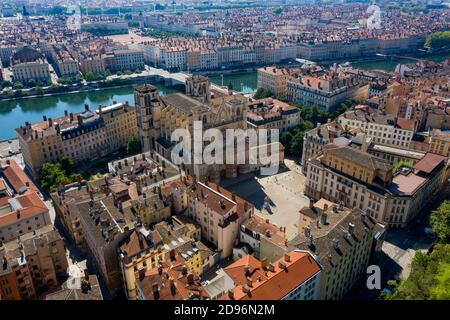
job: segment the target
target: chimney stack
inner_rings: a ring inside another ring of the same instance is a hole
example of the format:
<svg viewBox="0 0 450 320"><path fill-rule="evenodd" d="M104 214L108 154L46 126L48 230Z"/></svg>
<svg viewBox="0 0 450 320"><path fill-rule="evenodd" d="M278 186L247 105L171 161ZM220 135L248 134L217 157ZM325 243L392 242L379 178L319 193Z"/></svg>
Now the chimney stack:
<svg viewBox="0 0 450 320"><path fill-rule="evenodd" d="M291 260L290 255L287 253L284 254L284 259L286 262L290 262Z"/></svg>
<svg viewBox="0 0 450 320"><path fill-rule="evenodd" d="M68 111L66 110L64 110L64 114L67 118L68 114Z"/></svg>
<svg viewBox="0 0 450 320"><path fill-rule="evenodd" d="M83 119L81 115L77 115L78 126L79 125L80 127L83 123Z"/></svg>

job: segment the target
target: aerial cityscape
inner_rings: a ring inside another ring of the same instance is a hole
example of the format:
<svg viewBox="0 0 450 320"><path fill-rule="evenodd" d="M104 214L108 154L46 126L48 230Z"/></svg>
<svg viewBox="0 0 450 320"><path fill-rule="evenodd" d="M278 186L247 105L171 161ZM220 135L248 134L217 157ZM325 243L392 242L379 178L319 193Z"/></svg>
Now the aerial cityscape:
<svg viewBox="0 0 450 320"><path fill-rule="evenodd" d="M0 5L0 300L215 300L219 302L274 300L450 300L450 2L439 0L130 0L1 0ZM234 309L234 314L253 314L250 309ZM197 310L186 307L179 314L196 314ZM261 315L275 311L267 304Z"/></svg>

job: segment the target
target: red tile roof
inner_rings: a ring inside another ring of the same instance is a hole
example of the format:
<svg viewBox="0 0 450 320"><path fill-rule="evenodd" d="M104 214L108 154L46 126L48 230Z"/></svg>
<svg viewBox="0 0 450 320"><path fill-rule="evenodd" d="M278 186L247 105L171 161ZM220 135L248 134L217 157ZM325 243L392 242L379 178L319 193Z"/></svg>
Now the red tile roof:
<svg viewBox="0 0 450 320"><path fill-rule="evenodd" d="M436 154L430 153L426 153L424 157L414 166L415 169L426 173L430 173L440 164L444 161L448 159L447 157Z"/></svg>
<svg viewBox="0 0 450 320"><path fill-rule="evenodd" d="M235 281L234 300L280 300L309 279L321 271L322 268L318 262L314 259L310 253L305 251L296 250L289 253L290 262L282 258L274 262L274 268L272 272L267 269L263 269L260 261L255 258L247 256L240 259L225 269L225 271ZM252 281L250 287L247 283L247 279L245 275L245 269L248 265L248 274ZM218 299L223 300L230 300L229 294L224 294ZM286 267L281 268L280 263ZM259 278L259 282L254 280Z"/></svg>

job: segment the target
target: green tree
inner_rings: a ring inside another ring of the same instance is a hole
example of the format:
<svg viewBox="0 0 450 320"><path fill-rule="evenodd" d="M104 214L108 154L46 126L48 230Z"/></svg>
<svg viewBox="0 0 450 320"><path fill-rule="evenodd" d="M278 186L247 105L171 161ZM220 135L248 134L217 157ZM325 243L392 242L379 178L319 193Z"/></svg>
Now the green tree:
<svg viewBox="0 0 450 320"><path fill-rule="evenodd" d="M290 153L296 156L300 156L302 154L303 146L304 131L298 131L293 137L290 145L289 148Z"/></svg>
<svg viewBox="0 0 450 320"><path fill-rule="evenodd" d="M13 88L16 89L23 89L24 86L23 85L21 82L16 81L15 83L14 81Z"/></svg>
<svg viewBox="0 0 450 320"><path fill-rule="evenodd" d="M273 96L272 92L263 88L258 88L253 97L255 99L262 99L266 98L271 97Z"/></svg>
<svg viewBox="0 0 450 320"><path fill-rule="evenodd" d="M392 170L393 173L397 172L400 168L405 167L411 168L413 165L412 161L405 160L401 160L393 165Z"/></svg>
<svg viewBox="0 0 450 320"><path fill-rule="evenodd" d="M82 82L84 79L83 75L82 74L78 74L76 77L76 81L78 82Z"/></svg>
<svg viewBox="0 0 450 320"><path fill-rule="evenodd" d="M276 14L281 14L283 12L282 8L278 8L274 10L273 13Z"/></svg>
<svg viewBox="0 0 450 320"><path fill-rule="evenodd" d="M94 72L88 71L85 75L86 82L87 81L94 81L96 78L94 74L92 73Z"/></svg>
<svg viewBox="0 0 450 320"><path fill-rule="evenodd" d="M430 216L429 221L431 227L436 234L440 242L445 243L450 243L450 200L446 200L435 210L434 210Z"/></svg>
<svg viewBox="0 0 450 320"><path fill-rule="evenodd" d="M7 87L11 87L12 85L13 84L9 81L2 81L1 84L1 89L3 89Z"/></svg>
<svg viewBox="0 0 450 320"><path fill-rule="evenodd" d="M127 145L127 153L130 155L136 154L140 153L142 148L140 140L135 136L133 136L129 138Z"/></svg>
<svg viewBox="0 0 450 320"><path fill-rule="evenodd" d="M36 94L39 95L43 95L44 93L44 91L42 87L41 86L37 86L36 89Z"/></svg>
<svg viewBox="0 0 450 320"><path fill-rule="evenodd" d="M430 34L427 38L425 42L425 47L428 47L434 49L450 49L450 31L445 31L441 32L437 32Z"/></svg>
<svg viewBox="0 0 450 320"><path fill-rule="evenodd" d="M61 169L67 174L72 174L74 169L74 163L72 159L65 155L59 159L59 163L61 164Z"/></svg>
<svg viewBox="0 0 450 320"><path fill-rule="evenodd" d="M409 277L399 283L394 284L394 290L392 293L384 294L382 298L389 300L423 300L448 299L450 290L450 267L450 244L436 244L432 252L428 255L420 251L416 252L411 264L411 273Z"/></svg>

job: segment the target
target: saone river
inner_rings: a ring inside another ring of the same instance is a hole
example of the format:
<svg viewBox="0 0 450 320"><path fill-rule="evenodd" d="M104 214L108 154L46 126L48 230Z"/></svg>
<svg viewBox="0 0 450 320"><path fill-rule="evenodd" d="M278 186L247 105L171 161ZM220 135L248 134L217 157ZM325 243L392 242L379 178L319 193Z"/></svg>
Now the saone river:
<svg viewBox="0 0 450 320"><path fill-rule="evenodd" d="M128 101L132 105L134 104L133 87L107 89L99 91L78 93L69 93L55 96L31 98L26 99L22 98L15 101L0 101L0 141L14 137L15 133L14 129L19 127L27 121L32 123L42 121L42 115L55 118L63 115L65 110L72 112L79 112L84 109L84 104L88 104L93 108L97 108L99 104L106 105L112 104L113 101L120 102ZM210 77L212 82L218 85L228 86L230 82L234 90L246 93L250 93L256 90L257 84L257 76L256 71L247 73L228 75L224 75L223 78L219 75ZM398 63L410 62L413 60L393 58L381 58L377 58L355 62L352 66L363 69L379 69L389 71L393 71ZM156 84L156 86L162 95L174 92L176 90ZM425 57L436 61L443 61L449 55L433 57Z"/></svg>
<svg viewBox="0 0 450 320"><path fill-rule="evenodd" d="M86 103L92 108L96 108L100 105L110 105L115 101L119 103L128 101L132 105L134 105L133 87L129 87L104 89L100 91L73 93L67 93L59 95L33 98L22 98L17 100L5 101L0 101L0 140L3 140L15 137L15 129L21 126L27 121L31 123L42 121L42 115L55 118L63 115L65 110L76 113L82 111ZM256 90L256 72L251 73L232 75L225 75L223 80L225 87L231 82L235 91L251 92ZM169 94L177 91L172 88L165 87L159 84L154 84L158 89L161 95ZM218 77L211 77L211 81L221 86L222 79L219 75Z"/></svg>

